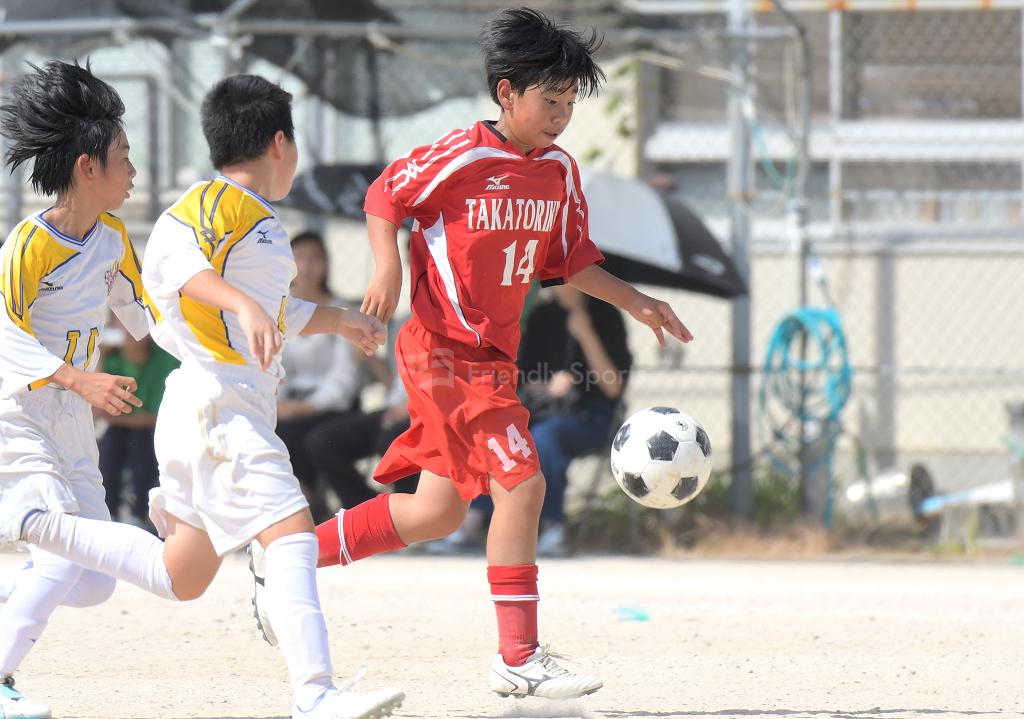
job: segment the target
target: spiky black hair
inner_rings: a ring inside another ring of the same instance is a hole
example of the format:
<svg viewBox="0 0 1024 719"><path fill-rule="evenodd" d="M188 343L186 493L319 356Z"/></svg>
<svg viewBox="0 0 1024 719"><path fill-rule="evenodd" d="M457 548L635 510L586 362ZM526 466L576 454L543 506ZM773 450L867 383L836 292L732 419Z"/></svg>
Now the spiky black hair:
<svg viewBox="0 0 1024 719"><path fill-rule="evenodd" d="M34 160L30 180L35 190L45 195L63 194L72 188L76 160L83 154L95 159L105 166L107 153L123 128L124 104L115 89L92 74L89 64L84 67L59 61L50 61L39 67L30 64L32 71L14 82L8 102L0 106L0 131L9 140L4 159L12 172L26 161Z"/></svg>
<svg viewBox="0 0 1024 719"><path fill-rule="evenodd" d="M241 74L228 77L218 82L206 95L201 106L202 130L209 146L211 162L217 170L227 165L257 159L263 155L278 131L282 131L288 139L294 141L294 129L291 110L291 94L261 76Z"/></svg>
<svg viewBox="0 0 1024 719"><path fill-rule="evenodd" d="M565 90L574 83L578 83L578 95L585 98L597 94L605 76L592 57L602 42L595 29L586 37L571 29L559 26L538 11L526 7L499 11L487 22L481 33L480 43L483 51L488 88L493 101L498 102L497 87L500 80L508 79L514 92L521 94L531 87L537 86L544 90Z"/></svg>

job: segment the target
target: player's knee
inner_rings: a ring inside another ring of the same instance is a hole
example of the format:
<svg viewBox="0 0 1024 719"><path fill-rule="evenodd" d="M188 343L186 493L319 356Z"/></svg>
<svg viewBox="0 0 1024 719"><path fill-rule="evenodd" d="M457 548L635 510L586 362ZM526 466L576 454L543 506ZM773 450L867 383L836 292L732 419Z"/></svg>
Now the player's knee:
<svg viewBox="0 0 1024 719"><path fill-rule="evenodd" d="M179 601L183 602L196 600L204 594L207 587L200 585L192 585L181 587L175 586L173 589L174 597Z"/></svg>
<svg viewBox="0 0 1024 719"><path fill-rule="evenodd" d="M445 537L459 529L465 519L466 509L465 505L452 506L432 508L428 513L425 524L429 526L431 534L436 538Z"/></svg>
<svg viewBox="0 0 1024 719"><path fill-rule="evenodd" d="M538 472L509 490L504 489L492 482L492 488L491 495L495 505L496 512L504 512L508 511L530 515L539 513L543 504L546 488L546 481L542 473Z"/></svg>
<svg viewBox="0 0 1024 719"><path fill-rule="evenodd" d="M538 472L525 481L511 492L516 501L529 506L535 506L538 508L542 505L547 489L547 483L543 473Z"/></svg>
<svg viewBox="0 0 1024 719"><path fill-rule="evenodd" d="M63 603L69 607L78 608L85 608L99 605L111 598L116 586L116 581L113 577L97 572L87 571L82 573L81 577L68 594Z"/></svg>
<svg viewBox="0 0 1024 719"><path fill-rule="evenodd" d="M172 581L172 591L175 598L180 601L191 601L200 598L205 592L212 580L195 579Z"/></svg>
<svg viewBox="0 0 1024 719"><path fill-rule="evenodd" d="M440 536L448 536L460 528L465 518L465 510L459 511L451 511L445 514L440 520L439 528Z"/></svg>

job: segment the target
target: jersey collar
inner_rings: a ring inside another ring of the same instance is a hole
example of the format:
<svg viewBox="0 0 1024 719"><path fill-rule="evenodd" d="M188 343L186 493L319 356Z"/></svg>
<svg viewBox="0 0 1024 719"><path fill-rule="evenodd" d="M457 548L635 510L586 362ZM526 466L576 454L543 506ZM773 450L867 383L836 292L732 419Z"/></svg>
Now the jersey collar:
<svg viewBox="0 0 1024 719"><path fill-rule="evenodd" d="M265 206L272 214L276 215L276 211L270 201L254 191L237 182L230 179L223 175L218 175L216 179L222 181L239 189L245 193L251 196Z"/></svg>
<svg viewBox="0 0 1024 719"><path fill-rule="evenodd" d="M78 246L82 246L86 244L90 238L94 235L100 223L99 218L82 238L75 238L60 231L44 219L43 215L54 207L52 206L35 214L36 221L47 231L53 235L61 239Z"/></svg>
<svg viewBox="0 0 1024 719"><path fill-rule="evenodd" d="M538 149L534 148L530 153L524 153L502 133L496 127L496 121L490 120L483 120L478 123L482 128L484 132L490 135L492 139L496 139L501 148L528 159L532 159L539 155Z"/></svg>

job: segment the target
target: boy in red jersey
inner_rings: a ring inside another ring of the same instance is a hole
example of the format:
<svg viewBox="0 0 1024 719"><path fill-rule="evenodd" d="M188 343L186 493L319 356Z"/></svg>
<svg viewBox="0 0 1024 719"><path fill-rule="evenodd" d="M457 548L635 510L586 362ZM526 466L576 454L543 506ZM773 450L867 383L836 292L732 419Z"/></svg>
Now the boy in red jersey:
<svg viewBox="0 0 1024 719"><path fill-rule="evenodd" d="M491 665L490 688L500 694L567 698L592 693L603 685L598 677L574 674L561 667L538 643L536 541L545 485L528 427L528 413L515 394L520 315L530 283L536 276L545 284L567 283L621 308L653 330L664 345L664 331L686 343L693 338L668 305L643 294L596 266L604 258L588 236L587 212L575 160L553 143L569 122L577 97L595 94L603 75L590 56L598 43L558 26L533 9L500 11L485 27L482 38L490 93L501 108L500 119L453 132L391 164L368 190L365 207L376 268L361 309L385 322L394 313L402 282L397 233L406 217L415 218L411 242L412 319L401 329L396 346L398 365L409 395L410 429L393 443L374 474L386 484L422 469L415 495L382 494L318 526L319 566L342 564L418 542L446 536L460 526L472 498L490 492L495 506L487 541L488 577L497 613L500 651ZM267 634L257 594L257 616Z"/></svg>

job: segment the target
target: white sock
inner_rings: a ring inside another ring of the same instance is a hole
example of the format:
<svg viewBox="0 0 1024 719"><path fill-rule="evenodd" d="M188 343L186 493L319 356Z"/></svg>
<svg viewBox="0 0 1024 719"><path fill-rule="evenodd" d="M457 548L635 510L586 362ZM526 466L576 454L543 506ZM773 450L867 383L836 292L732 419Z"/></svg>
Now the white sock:
<svg viewBox="0 0 1024 719"><path fill-rule="evenodd" d="M311 533L301 533L282 537L270 543L265 549L265 587L268 614L291 677L295 705L306 711L315 706L326 690L332 689L332 666L330 658L326 625L320 606L315 578L318 547L315 535Z"/></svg>
<svg viewBox="0 0 1024 719"><path fill-rule="evenodd" d="M51 511L42 511L29 515L24 522L21 537L47 551L65 558L87 569L102 573L133 584L160 597L176 601L163 557L164 543L146 531L126 524L89 519Z"/></svg>
<svg viewBox="0 0 1024 719"><path fill-rule="evenodd" d="M13 592L20 577L26 572L31 569L32 565L30 561L25 564L17 571L0 576L0 602L6 602Z"/></svg>
<svg viewBox="0 0 1024 719"><path fill-rule="evenodd" d="M86 608L96 606L106 601L111 597L116 586L116 579L106 574L90 570L83 570L81 576L62 601L61 606L73 608Z"/></svg>
<svg viewBox="0 0 1024 719"><path fill-rule="evenodd" d="M5 677L14 673L42 634L52 613L62 602L68 593L80 579L84 569L67 560L38 550L33 550L33 565L20 572L19 580L0 613L0 676Z"/></svg>
<svg viewBox="0 0 1024 719"><path fill-rule="evenodd" d="M116 586L116 579L108 575L96 571L84 570L79 579L71 588L61 603L61 606L76 608L85 608L99 605L111 597ZM21 576L29 574L35 565L30 561L19 570L8 576L0 577L0 603L6 602L13 592Z"/></svg>

